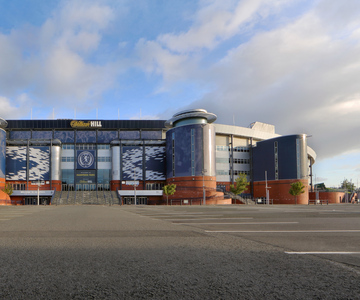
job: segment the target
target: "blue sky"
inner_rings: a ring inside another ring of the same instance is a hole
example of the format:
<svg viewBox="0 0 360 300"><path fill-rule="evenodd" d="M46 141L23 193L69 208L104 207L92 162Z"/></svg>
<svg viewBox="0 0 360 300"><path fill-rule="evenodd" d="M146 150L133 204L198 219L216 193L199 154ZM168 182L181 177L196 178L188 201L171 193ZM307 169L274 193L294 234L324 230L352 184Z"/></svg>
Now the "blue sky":
<svg viewBox="0 0 360 300"><path fill-rule="evenodd" d="M177 111L189 108L204 108L218 115L218 123L233 124L246 127L255 120L275 125L277 134L305 133L312 136L308 143L318 154L314 172L318 182L324 182L328 186L338 186L345 177L357 184L360 173L360 142L358 133L360 105L360 0L201 0L197 1L147 0L90 0L84 1L0 0L0 116L6 119L74 118L81 119L117 119L119 114L121 119L168 119Z"/></svg>

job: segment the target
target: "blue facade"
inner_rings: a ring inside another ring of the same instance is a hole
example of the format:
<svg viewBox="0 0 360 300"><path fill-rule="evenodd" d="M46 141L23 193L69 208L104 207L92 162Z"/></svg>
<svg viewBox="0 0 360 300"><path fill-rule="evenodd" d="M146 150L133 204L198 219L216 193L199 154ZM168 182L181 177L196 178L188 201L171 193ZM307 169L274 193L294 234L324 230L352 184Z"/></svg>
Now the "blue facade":
<svg viewBox="0 0 360 300"><path fill-rule="evenodd" d="M21 147L7 147L6 152L6 180L27 180L27 147L23 146Z"/></svg>
<svg viewBox="0 0 360 300"><path fill-rule="evenodd" d="M33 131L32 134L32 139L52 139L53 137L53 132L51 131Z"/></svg>
<svg viewBox="0 0 360 300"><path fill-rule="evenodd" d="M58 139L63 143L74 143L75 137L75 132L73 131L55 131L54 134L54 139Z"/></svg>
<svg viewBox="0 0 360 300"><path fill-rule="evenodd" d="M50 147L42 146L38 146L40 147L29 147L29 180L31 181L42 180L50 180Z"/></svg>
<svg viewBox="0 0 360 300"><path fill-rule="evenodd" d="M39 180L50 180L50 147L45 146L33 147L29 147L29 149L25 146L18 147L7 147L6 154L6 180L19 180L24 181L28 180L32 181ZM28 168L28 174L26 173Z"/></svg>
<svg viewBox="0 0 360 300"><path fill-rule="evenodd" d="M113 140L119 139L118 138L118 132L116 131L98 131L97 138L97 142L100 143L109 143Z"/></svg>
<svg viewBox="0 0 360 300"><path fill-rule="evenodd" d="M31 139L31 131L11 131L10 134L10 139L23 139L23 140L27 139Z"/></svg>
<svg viewBox="0 0 360 300"><path fill-rule="evenodd" d="M5 178L6 166L6 133L4 130L0 129L0 178L3 179Z"/></svg>
<svg viewBox="0 0 360 300"><path fill-rule="evenodd" d="M176 127L168 131L166 137L167 177L169 178L173 177L196 176L201 176L203 168L203 130L202 125L198 125L191 125Z"/></svg>
<svg viewBox="0 0 360 300"><path fill-rule="evenodd" d="M96 143L96 131L76 131L76 142L79 143Z"/></svg>
<svg viewBox="0 0 360 300"><path fill-rule="evenodd" d="M257 143L256 147L254 147L252 152L253 160L253 181L265 181L265 170L267 173L267 179L270 180L299 179L303 178L306 174L307 163L306 148L306 139L303 138L303 135L292 135L288 136L284 136L263 141Z"/></svg>
<svg viewBox="0 0 360 300"><path fill-rule="evenodd" d="M165 160L166 162L165 155L165 147L163 146L148 146L150 147L145 147L145 158L146 180L166 180L165 167L166 169Z"/></svg>
<svg viewBox="0 0 360 300"><path fill-rule="evenodd" d="M143 178L143 147L130 146L126 146L122 148L122 179L125 180L142 180Z"/></svg>

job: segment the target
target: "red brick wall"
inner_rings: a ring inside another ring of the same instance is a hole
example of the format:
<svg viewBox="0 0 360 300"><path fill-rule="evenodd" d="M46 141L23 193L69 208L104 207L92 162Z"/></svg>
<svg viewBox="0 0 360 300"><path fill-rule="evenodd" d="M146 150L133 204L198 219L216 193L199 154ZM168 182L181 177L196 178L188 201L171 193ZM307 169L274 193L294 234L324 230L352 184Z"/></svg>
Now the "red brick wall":
<svg viewBox="0 0 360 300"><path fill-rule="evenodd" d="M0 178L0 190L4 188L5 187L5 183L6 183L4 178Z"/></svg>
<svg viewBox="0 0 360 300"><path fill-rule="evenodd" d="M272 199L274 204L295 204L295 197L289 194L289 191L291 187L291 183L301 181L305 187L305 192L297 197L296 204L308 204L309 196L308 179L299 180L295 179L293 180L281 180L269 181L267 182L269 189L269 198ZM266 197L266 192L265 188L266 184L264 180L259 182L254 182L254 198Z"/></svg>
<svg viewBox="0 0 360 300"><path fill-rule="evenodd" d="M345 193L343 192L318 192L319 194L319 200L328 200L330 204L331 203L342 203L340 202L344 199ZM316 193L314 192L310 192L309 195L309 199L311 200L315 200L316 198Z"/></svg>
<svg viewBox="0 0 360 300"><path fill-rule="evenodd" d="M176 190L175 194L171 196L169 194L169 204L173 199L173 204L180 204L180 200L189 200L189 204L199 204L203 202L203 185L205 186L205 190L206 204L231 204L231 199L224 199L223 193L216 191L216 176L189 176L183 177L171 178L167 180L166 184L176 184ZM163 198L166 204L166 195L164 195Z"/></svg>

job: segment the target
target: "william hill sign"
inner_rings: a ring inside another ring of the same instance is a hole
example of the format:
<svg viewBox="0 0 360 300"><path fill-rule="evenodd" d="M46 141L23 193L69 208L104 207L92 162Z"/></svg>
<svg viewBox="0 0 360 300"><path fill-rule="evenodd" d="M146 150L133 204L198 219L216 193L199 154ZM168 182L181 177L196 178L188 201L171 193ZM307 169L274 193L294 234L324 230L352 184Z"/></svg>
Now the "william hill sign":
<svg viewBox="0 0 360 300"><path fill-rule="evenodd" d="M73 128L101 128L102 126L101 121L76 121L74 120L70 122L70 126Z"/></svg>

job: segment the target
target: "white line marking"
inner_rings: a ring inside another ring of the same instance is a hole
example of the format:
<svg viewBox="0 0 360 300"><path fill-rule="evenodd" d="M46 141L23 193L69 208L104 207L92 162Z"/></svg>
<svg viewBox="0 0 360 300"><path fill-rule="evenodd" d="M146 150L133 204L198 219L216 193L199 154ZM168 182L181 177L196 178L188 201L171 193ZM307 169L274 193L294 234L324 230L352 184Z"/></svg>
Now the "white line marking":
<svg viewBox="0 0 360 300"><path fill-rule="evenodd" d="M0 221L4 221L9 220L11 219L0 219Z"/></svg>
<svg viewBox="0 0 360 300"><path fill-rule="evenodd" d="M318 254L325 255L347 255L356 254L360 254L360 252L284 252L287 254L304 255Z"/></svg>
<svg viewBox="0 0 360 300"><path fill-rule="evenodd" d="M200 218L194 219L196 218L188 219L162 219L160 220L169 221L181 221L196 220L194 221L199 220L224 220L237 219L235 220L246 219L244 220L254 219L250 217L245 217L241 218L241 217L239 218Z"/></svg>
<svg viewBox="0 0 360 300"><path fill-rule="evenodd" d="M153 217L161 218L174 217L172 216L167 216L162 214L160 215L154 215ZM200 217L200 218L204 216L211 216L213 217L217 215L195 215L193 219L198 218L196 217ZM184 214L182 215L187 216L188 216L190 215ZM190 217L192 217L191 214ZM223 216L222 214L221 216ZM178 217L177 215L176 217Z"/></svg>
<svg viewBox="0 0 360 300"><path fill-rule="evenodd" d="M189 222L185 223L174 223L175 225L188 224L199 224L212 225L210 224L217 225L254 225L271 224L297 224L300 222L246 222L228 223L211 223L193 222Z"/></svg>
<svg viewBox="0 0 360 300"><path fill-rule="evenodd" d="M206 231L204 232L215 233L326 233L345 232L360 232L360 230L281 230L277 231Z"/></svg>

